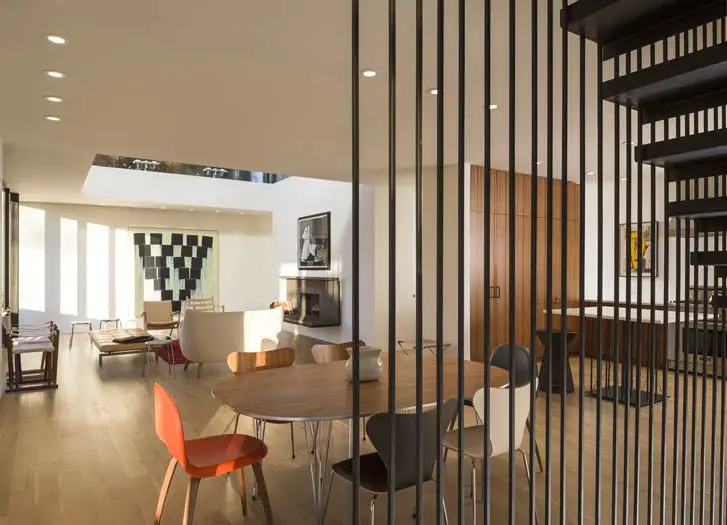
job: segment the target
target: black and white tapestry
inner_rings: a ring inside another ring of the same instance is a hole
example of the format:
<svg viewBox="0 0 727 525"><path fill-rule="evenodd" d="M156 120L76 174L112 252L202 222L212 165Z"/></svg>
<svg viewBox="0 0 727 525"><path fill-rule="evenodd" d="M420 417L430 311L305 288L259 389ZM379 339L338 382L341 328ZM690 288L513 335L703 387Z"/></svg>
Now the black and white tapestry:
<svg viewBox="0 0 727 525"><path fill-rule="evenodd" d="M171 300L173 311L181 311L183 302L189 298L217 297L217 232L203 231L131 228L130 232L133 242L136 290L135 297L135 308L138 314L143 308L143 301Z"/></svg>

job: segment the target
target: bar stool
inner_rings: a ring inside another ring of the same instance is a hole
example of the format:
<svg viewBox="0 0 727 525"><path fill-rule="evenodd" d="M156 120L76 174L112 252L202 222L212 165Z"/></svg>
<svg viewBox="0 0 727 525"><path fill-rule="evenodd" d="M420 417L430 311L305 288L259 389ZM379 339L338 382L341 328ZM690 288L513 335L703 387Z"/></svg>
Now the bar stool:
<svg viewBox="0 0 727 525"><path fill-rule="evenodd" d="M566 332L566 351L565 362L563 362L561 349L563 344L562 337L562 333L560 329L553 329L550 333L552 340L552 370L551 372L549 354L551 350L548 343L549 337L549 332L546 330L536 330L538 338L545 348L539 374L539 390L545 392L549 390L549 384L552 393L563 394L569 394L575 391L572 373L568 357L567 347L576 337L577 333L570 331ZM561 384L564 372L566 373L566 385Z"/></svg>
<svg viewBox="0 0 727 525"><path fill-rule="evenodd" d="M108 329L106 327L107 323L108 324L114 323L114 328L116 329L120 329L121 327L121 321L118 317L113 319L106 319L100 320L99 327L100 330Z"/></svg>
<svg viewBox="0 0 727 525"><path fill-rule="evenodd" d="M71 332L69 344L68 348L70 350L72 346L75 329L76 326L82 326L84 325L88 327L88 332L93 330L92 326L92 322L89 320L78 320L76 321L71 321Z"/></svg>

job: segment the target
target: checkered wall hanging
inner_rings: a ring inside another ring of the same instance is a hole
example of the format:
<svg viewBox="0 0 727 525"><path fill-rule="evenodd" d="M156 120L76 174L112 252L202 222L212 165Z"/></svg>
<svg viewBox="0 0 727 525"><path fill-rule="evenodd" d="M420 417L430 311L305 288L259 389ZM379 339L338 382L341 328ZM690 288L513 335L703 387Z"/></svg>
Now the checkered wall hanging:
<svg viewBox="0 0 727 525"><path fill-rule="evenodd" d="M143 310L143 301L171 300L174 311L181 311L183 302L188 298L217 297L217 233L208 231L170 230L158 229L130 229L133 241L136 288L135 309L139 312Z"/></svg>

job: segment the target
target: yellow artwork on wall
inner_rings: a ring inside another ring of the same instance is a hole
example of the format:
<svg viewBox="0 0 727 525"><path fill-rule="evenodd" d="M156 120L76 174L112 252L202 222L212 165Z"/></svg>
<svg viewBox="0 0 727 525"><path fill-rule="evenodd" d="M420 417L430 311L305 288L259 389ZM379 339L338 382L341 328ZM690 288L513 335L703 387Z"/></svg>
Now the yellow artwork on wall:
<svg viewBox="0 0 727 525"><path fill-rule="evenodd" d="M653 274L657 275L656 261L658 260L658 221L656 225L656 230L652 232L651 223L642 223L641 233L639 233L637 224L633 224L629 227L625 224L620 224L621 254L620 277L638 277L640 272L643 277L649 277Z"/></svg>

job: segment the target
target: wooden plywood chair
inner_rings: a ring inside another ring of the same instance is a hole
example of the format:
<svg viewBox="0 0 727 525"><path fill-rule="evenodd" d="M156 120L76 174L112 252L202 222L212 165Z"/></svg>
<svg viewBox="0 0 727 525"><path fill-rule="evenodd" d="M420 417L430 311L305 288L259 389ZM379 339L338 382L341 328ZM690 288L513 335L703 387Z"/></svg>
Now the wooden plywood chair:
<svg viewBox="0 0 727 525"><path fill-rule="evenodd" d="M258 353L244 352L236 352L230 353L227 359L228 366L234 375L243 375L269 369L282 368L293 366L295 362L295 351L291 348L283 348L273 350L257 352ZM266 423L281 424L290 424L292 458L295 458L294 426L292 421L277 421L255 420L258 437L264 440L265 428ZM236 414L233 433L237 433L240 414Z"/></svg>
<svg viewBox="0 0 727 525"><path fill-rule="evenodd" d="M207 298L188 298L185 302L185 310L198 310L210 312L224 312L224 305L216 305L215 302L214 297L209 297Z"/></svg>

